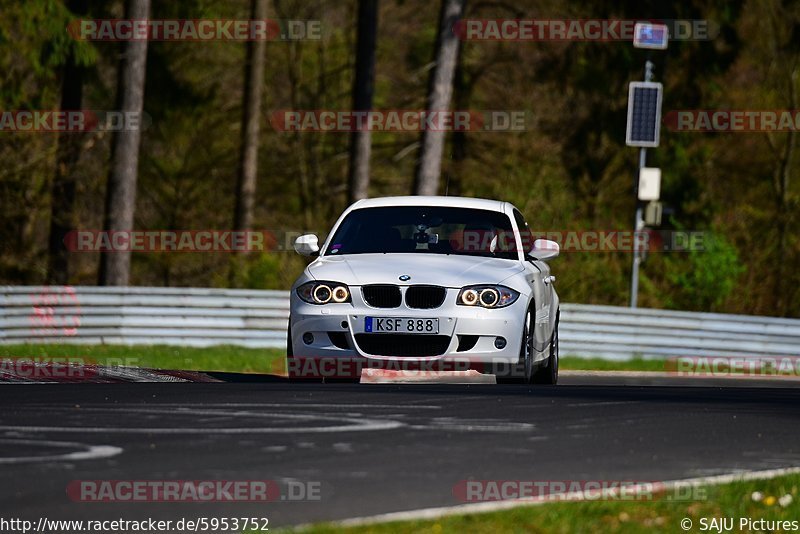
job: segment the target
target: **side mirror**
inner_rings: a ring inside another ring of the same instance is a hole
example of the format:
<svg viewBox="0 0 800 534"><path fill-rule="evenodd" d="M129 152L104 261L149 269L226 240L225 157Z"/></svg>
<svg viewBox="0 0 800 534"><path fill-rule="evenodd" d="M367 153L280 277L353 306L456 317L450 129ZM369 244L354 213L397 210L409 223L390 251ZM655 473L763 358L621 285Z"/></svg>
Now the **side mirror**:
<svg viewBox="0 0 800 534"><path fill-rule="evenodd" d="M314 256L318 254L320 249L317 236L313 234L306 234L297 238L294 243L294 248L297 253L306 256Z"/></svg>
<svg viewBox="0 0 800 534"><path fill-rule="evenodd" d="M557 242L545 239L536 239L534 242L529 254L538 260L547 260L552 259L558 256L560 252L560 248Z"/></svg>

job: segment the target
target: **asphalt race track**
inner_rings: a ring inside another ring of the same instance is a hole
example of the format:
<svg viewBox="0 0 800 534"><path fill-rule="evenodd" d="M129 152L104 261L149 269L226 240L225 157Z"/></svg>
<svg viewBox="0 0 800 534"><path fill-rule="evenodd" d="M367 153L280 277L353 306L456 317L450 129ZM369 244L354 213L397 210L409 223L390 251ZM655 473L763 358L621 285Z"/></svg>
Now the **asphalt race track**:
<svg viewBox="0 0 800 534"><path fill-rule="evenodd" d="M270 527L364 516L397 511L464 504L454 496L454 486L465 480L670 480L743 471L800 466L800 390L795 384L772 381L738 381L730 388L708 386L701 380L650 379L646 387L618 384L637 380L572 376L557 388L480 385L399 385L291 384L278 381L251 383L76 384L0 386L3 410L0 420L1 515L33 519L125 519L246 516L269 517ZM117 503L72 501L66 490L71 480L273 480L287 498L289 486L318 489L318 500L277 500L267 503Z"/></svg>

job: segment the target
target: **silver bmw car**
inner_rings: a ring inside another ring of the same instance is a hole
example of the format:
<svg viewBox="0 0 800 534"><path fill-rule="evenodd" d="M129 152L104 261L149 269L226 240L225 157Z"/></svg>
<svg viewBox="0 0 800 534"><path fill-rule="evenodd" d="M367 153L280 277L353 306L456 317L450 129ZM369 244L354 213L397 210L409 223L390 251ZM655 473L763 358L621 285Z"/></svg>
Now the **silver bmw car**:
<svg viewBox="0 0 800 534"><path fill-rule="evenodd" d="M403 369L417 368L441 371L470 369L495 374L498 381L555 384L558 377L558 340L559 302L548 262L560 253L557 242L533 238L522 213L508 202L472 198L411 196L360 200L344 211L321 247L315 234L299 236L294 245L296 252L314 258L292 287L287 348L287 366L290 378L357 378L363 366Z"/></svg>

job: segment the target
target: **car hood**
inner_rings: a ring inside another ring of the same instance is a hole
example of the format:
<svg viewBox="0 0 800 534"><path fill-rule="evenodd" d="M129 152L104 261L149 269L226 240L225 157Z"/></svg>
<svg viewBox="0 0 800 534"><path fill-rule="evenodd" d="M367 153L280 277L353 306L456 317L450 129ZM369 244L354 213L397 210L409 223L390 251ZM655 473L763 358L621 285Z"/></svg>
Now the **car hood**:
<svg viewBox="0 0 800 534"><path fill-rule="evenodd" d="M356 286L371 284L426 284L457 288L467 285L499 283L511 276L525 270L518 261L482 257L436 254L409 253L401 254L392 254L359 254L340 256L323 256L308 266L308 272L312 278L319 280L330 280ZM407 275L411 278L406 281L398 280L401 275Z"/></svg>

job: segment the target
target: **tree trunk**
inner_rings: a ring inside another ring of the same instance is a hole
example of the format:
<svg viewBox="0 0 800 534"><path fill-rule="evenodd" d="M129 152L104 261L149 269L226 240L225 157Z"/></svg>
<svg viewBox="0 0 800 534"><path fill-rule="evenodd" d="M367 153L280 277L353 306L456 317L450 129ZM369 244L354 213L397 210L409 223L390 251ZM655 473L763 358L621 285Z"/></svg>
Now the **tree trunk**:
<svg viewBox="0 0 800 534"><path fill-rule="evenodd" d="M312 193L307 166L306 150L303 140L303 135L300 131L293 132L294 152L297 159L297 179L303 219L303 227L307 229L312 228L311 214L314 209L316 195ZM287 44L288 48L287 76L289 81L290 108L296 110L300 108L301 75L299 66L303 60L303 51L298 42L294 41Z"/></svg>
<svg viewBox="0 0 800 534"><path fill-rule="evenodd" d="M245 89L243 97L240 162L238 172L234 226L234 230L250 230L252 225L258 166L258 152L261 116L261 107L264 84L265 54L266 43L263 39L247 42L247 56L245 68ZM267 19L267 0L251 0L251 19Z"/></svg>
<svg viewBox="0 0 800 534"><path fill-rule="evenodd" d="M136 198L136 189L141 131L138 127L130 130L121 130L114 133L111 168L107 188L104 229L108 231L129 231L133 230ZM126 41L119 69L117 87L117 111L141 114L143 107L147 53L147 40ZM129 284L131 251L121 251L102 254L99 285L124 286ZM126 0L126 19L149 19L150 0Z"/></svg>
<svg viewBox="0 0 800 534"><path fill-rule="evenodd" d="M245 72L245 82L242 111L240 159L237 178L236 197L233 226L236 231L250 230L252 228L258 170L258 155L261 115L261 107L264 84L265 56L266 44L264 40L247 41ZM267 19L267 0L251 0L251 19ZM234 251L229 276L230 285L235 286L242 268L240 253Z"/></svg>
<svg viewBox="0 0 800 534"><path fill-rule="evenodd" d="M372 104L374 88L374 70L377 26L378 0L359 0L358 13L358 29L356 59L354 83L352 92L353 98L353 109L357 111L368 111L372 109ZM353 132L351 137L349 171L349 201L351 202L368 197L368 191L370 176L371 133L369 129Z"/></svg>
<svg viewBox="0 0 800 534"><path fill-rule="evenodd" d="M460 42L453 28L462 15L466 0L442 0L436 48L435 63L430 77L427 104L427 111L447 111L449 107L453 89L453 80ZM420 152L415 175L414 193L418 195L434 195L438 193L441 170L441 163L445 138L445 131L423 130Z"/></svg>
<svg viewBox="0 0 800 534"><path fill-rule="evenodd" d="M467 155L467 136L464 130L453 131L452 142L452 164L449 172L445 176L446 180L445 195L461 196L462 192L463 165ZM468 109L472 91L472 84L467 85L465 69L463 63L463 47L459 48L454 80L454 103L457 110Z"/></svg>
<svg viewBox="0 0 800 534"><path fill-rule="evenodd" d="M47 284L66 285L70 277L69 253L64 241L68 233L74 229L75 223L74 205L75 195L75 169L81 154L81 146L84 136L77 132L59 134L54 177L51 188L51 213L48 252ZM81 110L84 67L77 65L73 49L69 53L63 68L60 109L66 111ZM71 13L81 16L87 15L88 4L87 0L70 0L67 6Z"/></svg>
<svg viewBox="0 0 800 534"><path fill-rule="evenodd" d="M781 316L787 316L789 302L787 298L786 281L788 277L786 273L788 260L788 241L789 221L791 216L789 200L790 196L790 185L792 181L794 155L797 139L797 132L793 130L788 132L785 146L781 155L777 160L777 165L775 170L776 208L775 220L778 234L776 272L773 294L774 298L774 313ZM789 76L788 85L790 109L797 109L798 101L794 81L797 70L793 70Z"/></svg>

